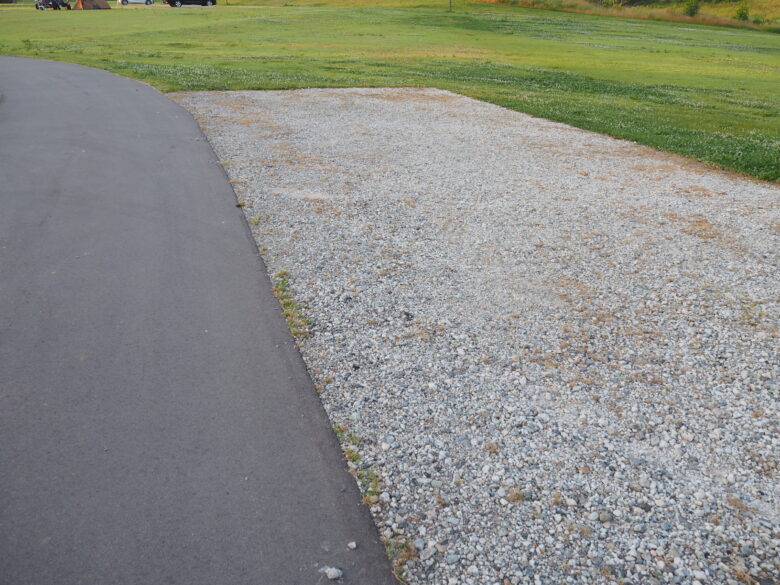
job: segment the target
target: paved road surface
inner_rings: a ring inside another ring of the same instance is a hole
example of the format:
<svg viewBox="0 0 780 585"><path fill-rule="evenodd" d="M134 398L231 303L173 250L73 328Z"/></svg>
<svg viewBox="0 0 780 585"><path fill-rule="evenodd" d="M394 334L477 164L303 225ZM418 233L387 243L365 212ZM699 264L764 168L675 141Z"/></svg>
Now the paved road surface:
<svg viewBox="0 0 780 585"><path fill-rule="evenodd" d="M344 568L344 584L379 585L394 583L375 530L342 460L338 445L281 317L267 277L225 175L196 124L184 110L150 87L108 73L74 65L0 57L0 582L4 585L299 585L327 582L318 569L327 564ZM349 540L360 544L356 551L347 550Z"/></svg>

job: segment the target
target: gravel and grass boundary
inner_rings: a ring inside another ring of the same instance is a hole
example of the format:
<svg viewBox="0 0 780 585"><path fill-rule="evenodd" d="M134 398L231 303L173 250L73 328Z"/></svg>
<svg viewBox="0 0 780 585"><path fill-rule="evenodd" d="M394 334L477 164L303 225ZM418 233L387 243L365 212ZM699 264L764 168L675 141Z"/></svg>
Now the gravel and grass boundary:
<svg viewBox="0 0 780 585"><path fill-rule="evenodd" d="M329 89L269 92L208 92L173 95L197 117L233 182L270 272L284 275L284 289L306 320L300 348L399 572L412 584L651 583L699 584L776 583L780 571L779 456L780 189L642 147L432 89Z"/></svg>

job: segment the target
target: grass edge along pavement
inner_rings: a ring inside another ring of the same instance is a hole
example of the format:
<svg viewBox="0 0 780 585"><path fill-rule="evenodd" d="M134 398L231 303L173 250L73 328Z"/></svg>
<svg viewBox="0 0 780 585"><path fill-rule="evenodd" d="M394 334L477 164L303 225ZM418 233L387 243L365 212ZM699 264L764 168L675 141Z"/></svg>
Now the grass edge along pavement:
<svg viewBox="0 0 780 585"><path fill-rule="evenodd" d="M374 468L359 467L361 457L359 451L363 439L348 430L347 425L333 423L333 429L341 448L348 471L354 478L362 495L362 504L369 507L377 502L381 479ZM310 336L309 321L303 314L302 310L290 291L290 273L286 270L279 270L273 277L273 291L279 302L290 332L296 340L296 343ZM417 558L417 552L408 537L398 536L391 538L382 535L381 539L395 576L399 582L406 583L405 564L410 559ZM322 394L324 387L317 385L317 393Z"/></svg>
<svg viewBox="0 0 780 585"><path fill-rule="evenodd" d="M780 35L754 30L624 19L463 3L454 13L431 9L432 5L414 9L323 6L287 7L276 6L224 7L214 10L119 10L98 14L37 13L29 7L12 9L0 15L0 53L68 61L99 67L149 83L162 90L290 89L308 87L392 86L437 87L534 115L682 155L768 181L780 181L780 97L770 89L780 84Z"/></svg>

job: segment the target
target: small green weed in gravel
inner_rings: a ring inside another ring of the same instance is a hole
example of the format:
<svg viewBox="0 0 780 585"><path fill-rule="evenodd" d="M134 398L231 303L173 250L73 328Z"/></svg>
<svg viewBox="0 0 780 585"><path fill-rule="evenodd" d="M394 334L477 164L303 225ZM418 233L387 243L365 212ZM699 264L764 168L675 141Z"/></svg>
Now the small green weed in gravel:
<svg viewBox="0 0 780 585"><path fill-rule="evenodd" d="M310 335L309 322L292 296L289 290L289 273L283 269L275 275L273 286L273 290L275 295L279 301L282 308L282 312L287 322L288 327L292 335L298 339L308 338Z"/></svg>
<svg viewBox="0 0 780 585"><path fill-rule="evenodd" d="M362 469L357 472L357 477L362 493L369 498L379 495L379 478L376 472L372 468Z"/></svg>
<svg viewBox="0 0 780 585"><path fill-rule="evenodd" d="M357 464L360 460L360 456L357 450L347 446L344 450L345 457L349 462Z"/></svg>
<svg viewBox="0 0 780 585"><path fill-rule="evenodd" d="M384 542L387 555L392 565L394 574L402 583L406 582L405 566L407 562L417 559L418 554L410 540L402 536L392 539L385 539Z"/></svg>
<svg viewBox="0 0 780 585"><path fill-rule="evenodd" d="M346 436L347 432L347 428L345 425L341 424L334 424L333 429L336 435L340 441L344 439Z"/></svg>

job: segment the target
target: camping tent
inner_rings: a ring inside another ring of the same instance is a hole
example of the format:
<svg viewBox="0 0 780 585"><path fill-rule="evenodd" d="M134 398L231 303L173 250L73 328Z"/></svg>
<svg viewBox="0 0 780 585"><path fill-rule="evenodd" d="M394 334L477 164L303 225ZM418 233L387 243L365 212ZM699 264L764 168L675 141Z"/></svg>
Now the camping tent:
<svg viewBox="0 0 780 585"><path fill-rule="evenodd" d="M109 3L105 0L77 0L74 6L74 9L80 9L84 10L93 9L110 9Z"/></svg>

